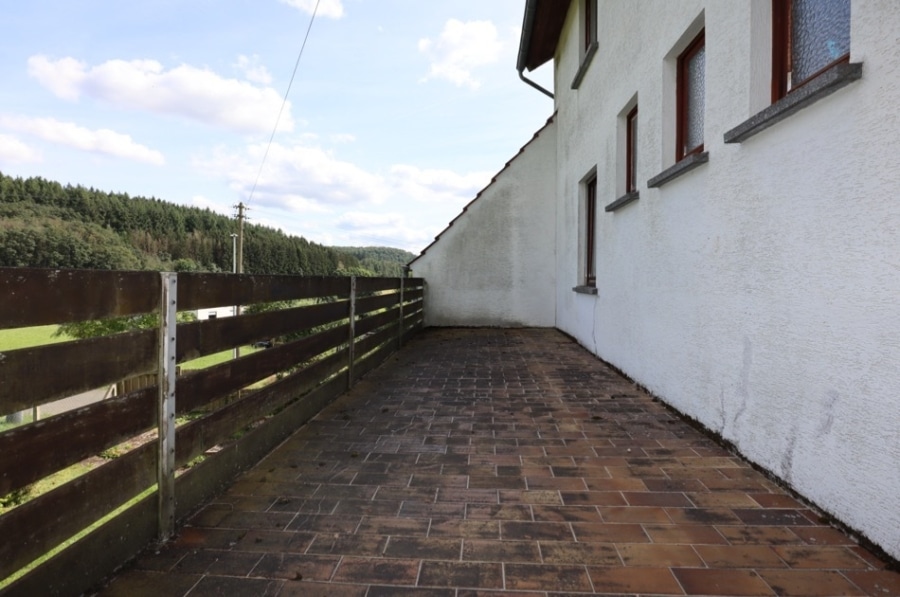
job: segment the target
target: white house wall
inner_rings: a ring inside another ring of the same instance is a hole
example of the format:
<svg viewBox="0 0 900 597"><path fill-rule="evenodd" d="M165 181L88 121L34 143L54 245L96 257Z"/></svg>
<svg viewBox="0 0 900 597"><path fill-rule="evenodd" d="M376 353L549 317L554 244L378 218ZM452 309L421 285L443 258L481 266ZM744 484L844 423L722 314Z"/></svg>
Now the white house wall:
<svg viewBox="0 0 900 597"><path fill-rule="evenodd" d="M554 225L555 221L556 125L549 122L495 178L464 211L412 265L413 275L426 279L426 325L443 326L514 326L553 327L555 322L555 298L556 274Z"/></svg>
<svg viewBox="0 0 900 597"><path fill-rule="evenodd" d="M769 28L764 1L751 0L599 0L599 49L577 91L569 88L580 63L579 0L573 0L557 55L558 219L556 229L556 325L669 403L734 443L742 453L893 555L900 558L900 157L900 2L853 0L851 62L863 62L862 78L740 144L724 144L723 135L764 107L768 96L767 56ZM699 18L706 29L705 147L710 161L655 190L645 182L673 163L670 117L672 97L664 58ZM591 168L598 170L597 297L572 291L579 281L579 185ZM609 214L602 210L622 193L616 119L636 93L639 107L639 200ZM451 255L466 255L455 268L445 260L419 272L430 282L446 267L428 312L435 318L459 298L444 295L466 270L466 261L489 248L468 245L478 236L460 225ZM492 275L504 269L498 258L489 276L471 281L473 303L485 296L502 310L509 297L480 284L503 285ZM526 278L512 294L528 294Z"/></svg>

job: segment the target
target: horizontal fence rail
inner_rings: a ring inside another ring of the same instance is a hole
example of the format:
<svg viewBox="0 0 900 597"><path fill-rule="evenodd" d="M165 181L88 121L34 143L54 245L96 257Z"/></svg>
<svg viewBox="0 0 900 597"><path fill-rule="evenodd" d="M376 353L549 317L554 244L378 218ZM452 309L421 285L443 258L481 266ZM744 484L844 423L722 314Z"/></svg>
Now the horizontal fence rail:
<svg viewBox="0 0 900 597"><path fill-rule="evenodd" d="M0 519L0 594L78 594L89 588L148 545L172 535L175 523L212 496L229 479L255 462L391 354L424 325L424 281L419 279L277 276L0 268L0 330L155 314L155 327L92 338L11 350L0 349L0 417L39 408L75 394L108 386L133 389L0 432ZM233 305L237 316L176 323L175 314ZM197 369L190 361L209 356L216 363ZM54 482L52 490L39 486Z"/></svg>

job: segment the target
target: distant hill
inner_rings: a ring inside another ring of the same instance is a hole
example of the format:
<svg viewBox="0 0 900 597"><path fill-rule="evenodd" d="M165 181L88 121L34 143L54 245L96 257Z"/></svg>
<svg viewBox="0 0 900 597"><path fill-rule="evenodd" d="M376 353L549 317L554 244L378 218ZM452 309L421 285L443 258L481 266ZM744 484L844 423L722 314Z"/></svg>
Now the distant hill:
<svg viewBox="0 0 900 597"><path fill-rule="evenodd" d="M355 258L363 268L371 271L376 275L390 277L401 277L405 275L405 265L415 258L416 254L400 249L385 247L333 247L336 249Z"/></svg>
<svg viewBox="0 0 900 597"><path fill-rule="evenodd" d="M0 266L111 269L144 269L164 271L232 271L232 233L237 232L235 219L208 210L171 204L155 198L131 197L127 194L106 192L80 186L64 185L38 177L23 179L0 174ZM380 264L383 259L392 262L404 250L373 248L371 269L352 253L328 247L263 226L245 223L244 271L249 273L278 274L333 275L344 273L363 275L401 275L381 273L393 267Z"/></svg>

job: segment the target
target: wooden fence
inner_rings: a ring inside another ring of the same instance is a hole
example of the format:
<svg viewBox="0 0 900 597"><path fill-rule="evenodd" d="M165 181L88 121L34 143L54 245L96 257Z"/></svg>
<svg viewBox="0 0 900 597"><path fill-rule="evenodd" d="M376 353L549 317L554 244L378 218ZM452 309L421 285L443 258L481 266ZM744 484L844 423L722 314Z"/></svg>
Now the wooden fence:
<svg viewBox="0 0 900 597"><path fill-rule="evenodd" d="M171 536L176 523L212 496L230 479L253 464L367 372L379 364L424 324L424 282L420 279L278 276L0 268L0 329L159 313L159 328L0 353L0 417L139 375L156 374L156 384L0 433L0 498L129 441L135 447L74 479L0 515L0 579L1 593L30 595L81 594L148 545ZM176 364L273 337L279 339L275 346L195 372L174 375ZM225 305L274 304L285 308L232 317L175 324L175 313ZM24 574L20 571L92 525L90 532ZM95 523L126 504L130 506L100 525Z"/></svg>

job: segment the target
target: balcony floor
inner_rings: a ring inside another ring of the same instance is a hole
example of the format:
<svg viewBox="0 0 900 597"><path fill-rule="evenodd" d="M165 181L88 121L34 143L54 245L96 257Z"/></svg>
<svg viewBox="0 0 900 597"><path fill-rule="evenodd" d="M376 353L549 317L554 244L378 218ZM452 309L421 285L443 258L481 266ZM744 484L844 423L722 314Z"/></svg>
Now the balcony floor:
<svg viewBox="0 0 900 597"><path fill-rule="evenodd" d="M837 530L821 523L820 517L746 464L688 425L557 330L438 330L427 330L263 460L190 520L176 539L157 552L146 555L107 585L103 596L216 595L438 596L587 594L730 595L900 595L900 576Z"/></svg>

